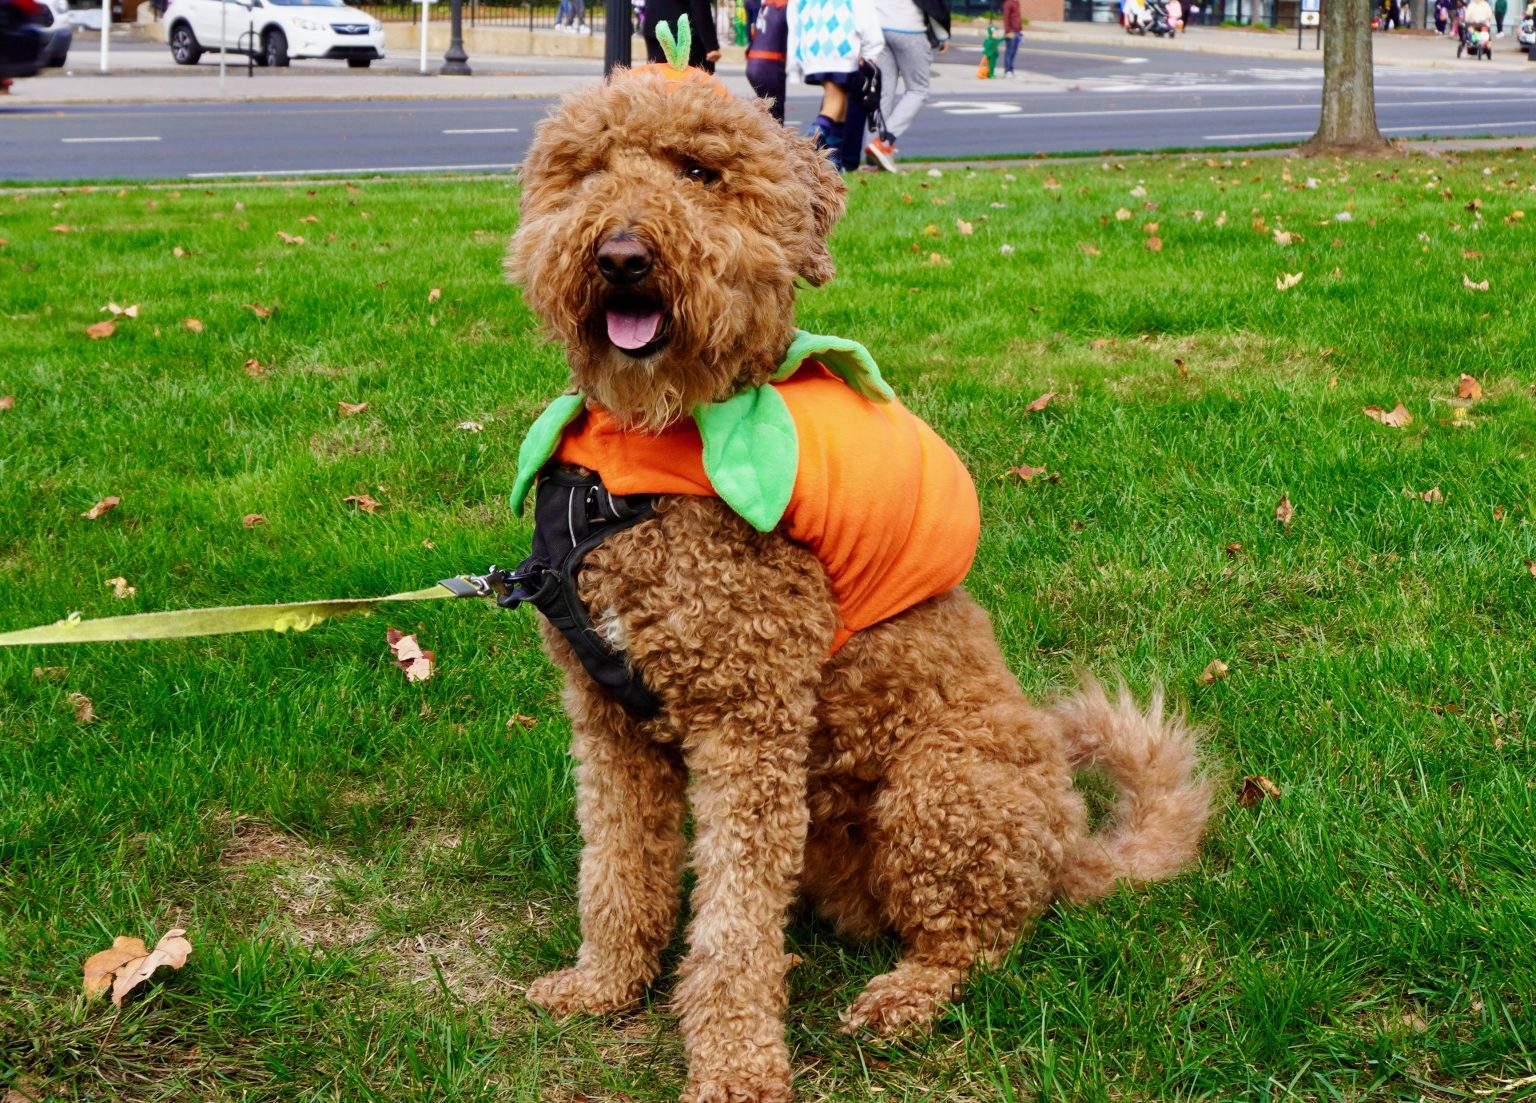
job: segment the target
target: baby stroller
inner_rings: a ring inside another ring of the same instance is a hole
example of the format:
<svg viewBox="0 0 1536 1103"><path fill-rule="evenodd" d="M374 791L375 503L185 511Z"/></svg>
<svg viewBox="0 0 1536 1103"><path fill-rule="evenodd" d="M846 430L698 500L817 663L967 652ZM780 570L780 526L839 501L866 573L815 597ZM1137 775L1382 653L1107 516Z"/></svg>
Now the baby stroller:
<svg viewBox="0 0 1536 1103"><path fill-rule="evenodd" d="M1173 37L1176 33L1169 21L1167 7L1163 0L1131 0L1125 10L1125 28L1128 34L1143 35L1149 31L1158 37L1168 36Z"/></svg>
<svg viewBox="0 0 1536 1103"><path fill-rule="evenodd" d="M1462 24L1458 46L1457 57L1469 56L1473 58L1481 57L1486 60L1491 60L1492 53L1491 46L1492 37L1490 27L1485 23Z"/></svg>

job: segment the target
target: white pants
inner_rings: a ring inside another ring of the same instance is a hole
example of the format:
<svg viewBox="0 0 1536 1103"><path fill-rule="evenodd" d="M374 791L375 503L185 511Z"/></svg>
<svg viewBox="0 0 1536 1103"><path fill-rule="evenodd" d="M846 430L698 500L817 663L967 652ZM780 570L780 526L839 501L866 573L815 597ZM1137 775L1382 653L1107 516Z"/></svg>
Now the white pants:
<svg viewBox="0 0 1536 1103"><path fill-rule="evenodd" d="M908 129L928 96L930 72L933 50L924 33L885 33L884 38L886 48L879 56L876 63L881 73L881 108L887 132L898 138ZM898 100L896 88L898 75L905 86Z"/></svg>

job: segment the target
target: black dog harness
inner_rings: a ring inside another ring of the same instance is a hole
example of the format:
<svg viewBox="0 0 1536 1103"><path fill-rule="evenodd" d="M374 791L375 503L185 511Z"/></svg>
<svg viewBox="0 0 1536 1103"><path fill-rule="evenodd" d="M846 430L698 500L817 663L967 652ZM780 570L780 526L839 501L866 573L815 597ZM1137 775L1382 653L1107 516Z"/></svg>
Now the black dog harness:
<svg viewBox="0 0 1536 1103"><path fill-rule="evenodd" d="M661 708L661 700L645 686L641 674L630 666L626 653L613 647L596 629L576 585L584 559L607 538L654 516L653 495L613 496L595 472L583 475L553 466L543 472L537 486L531 555L509 574L501 572L498 604L511 609L524 602L533 604L566 639L590 677L639 719L653 717Z"/></svg>

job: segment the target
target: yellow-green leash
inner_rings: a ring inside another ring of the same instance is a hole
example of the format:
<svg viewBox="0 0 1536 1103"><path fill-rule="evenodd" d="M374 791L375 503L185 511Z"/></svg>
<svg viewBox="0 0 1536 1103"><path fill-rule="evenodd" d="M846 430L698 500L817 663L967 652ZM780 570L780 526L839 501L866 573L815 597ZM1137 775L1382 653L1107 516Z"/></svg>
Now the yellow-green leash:
<svg viewBox="0 0 1536 1103"><path fill-rule="evenodd" d="M169 611L86 620L75 615L49 625L0 634L0 647L171 639L261 631L302 632L323 621L372 609L378 605L462 597L493 597L507 595L519 579L515 574L492 567L484 576L462 576L444 580L429 588L379 597Z"/></svg>

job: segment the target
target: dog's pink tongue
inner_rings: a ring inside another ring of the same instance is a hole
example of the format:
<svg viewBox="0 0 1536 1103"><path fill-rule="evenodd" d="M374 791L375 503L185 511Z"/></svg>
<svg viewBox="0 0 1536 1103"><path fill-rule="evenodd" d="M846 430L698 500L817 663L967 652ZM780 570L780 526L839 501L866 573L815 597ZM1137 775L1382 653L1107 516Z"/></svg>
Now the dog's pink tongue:
<svg viewBox="0 0 1536 1103"><path fill-rule="evenodd" d="M654 339L661 320L661 314L659 310L638 314L609 310L606 315L608 336L611 342L619 348L629 350L639 349L648 344Z"/></svg>

